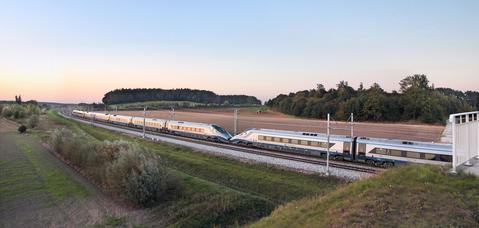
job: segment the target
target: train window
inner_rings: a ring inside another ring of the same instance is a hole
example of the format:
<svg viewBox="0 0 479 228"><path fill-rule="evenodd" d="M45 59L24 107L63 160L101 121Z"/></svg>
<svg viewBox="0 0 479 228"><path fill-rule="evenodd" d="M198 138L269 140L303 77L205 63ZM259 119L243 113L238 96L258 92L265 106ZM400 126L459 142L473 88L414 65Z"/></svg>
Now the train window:
<svg viewBox="0 0 479 228"><path fill-rule="evenodd" d="M282 138L282 142L285 143L290 143L290 139L284 138Z"/></svg>
<svg viewBox="0 0 479 228"><path fill-rule="evenodd" d="M266 138L264 136L260 135L258 136L258 140L264 140Z"/></svg>
<svg viewBox="0 0 479 228"><path fill-rule="evenodd" d="M309 143L309 141L303 140L301 140L301 145L308 145Z"/></svg>
<svg viewBox="0 0 479 228"><path fill-rule="evenodd" d="M365 153L366 151L366 144L362 143L359 143L358 146L358 152L359 152L362 153L360 152Z"/></svg>
<svg viewBox="0 0 479 228"><path fill-rule="evenodd" d="M272 137L268 136L266 136L265 140L268 141L272 141Z"/></svg>
<svg viewBox="0 0 479 228"><path fill-rule="evenodd" d="M452 156L450 155L440 155L439 157L441 161L450 162L452 162Z"/></svg>
<svg viewBox="0 0 479 228"><path fill-rule="evenodd" d="M349 142L344 142L343 145L343 152L348 152L349 154L350 150L350 147L351 143Z"/></svg>
<svg viewBox="0 0 479 228"><path fill-rule="evenodd" d="M416 152L413 152L407 151L407 157L410 158L420 158L420 153Z"/></svg>
<svg viewBox="0 0 479 228"><path fill-rule="evenodd" d="M461 123L465 123L466 121L466 115L461 115Z"/></svg>
<svg viewBox="0 0 479 228"><path fill-rule="evenodd" d="M386 155L388 154L387 151L388 153L387 149L381 148L376 148L372 150L371 153L382 154L382 155Z"/></svg>
<svg viewBox="0 0 479 228"><path fill-rule="evenodd" d="M281 142L282 138L277 137L273 140L276 142Z"/></svg>
<svg viewBox="0 0 479 228"><path fill-rule="evenodd" d="M319 146L319 142L315 141L311 141L310 144L311 146L318 147Z"/></svg>
<svg viewBox="0 0 479 228"><path fill-rule="evenodd" d="M434 160L436 156L435 154L425 153L424 154L425 158L424 159L430 160Z"/></svg>
<svg viewBox="0 0 479 228"><path fill-rule="evenodd" d="M401 157L402 155L402 151L398 150L390 150L390 155L393 156Z"/></svg>
<svg viewBox="0 0 479 228"><path fill-rule="evenodd" d="M299 144L297 139L291 139L291 144Z"/></svg>

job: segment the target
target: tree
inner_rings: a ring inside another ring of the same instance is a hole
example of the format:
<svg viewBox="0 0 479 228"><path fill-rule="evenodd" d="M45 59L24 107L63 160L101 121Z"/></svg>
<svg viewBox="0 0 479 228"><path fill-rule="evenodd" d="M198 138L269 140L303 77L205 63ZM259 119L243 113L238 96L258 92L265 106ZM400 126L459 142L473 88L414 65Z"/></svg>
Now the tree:
<svg viewBox="0 0 479 228"><path fill-rule="evenodd" d="M400 84L400 91L404 93L408 90L411 89L418 89L423 90L430 89L429 85L429 80L428 80L426 75L422 74L415 74L411 76L409 76L401 80L399 84Z"/></svg>
<svg viewBox="0 0 479 228"><path fill-rule="evenodd" d="M22 102L21 95L17 96L15 96L15 101L17 104L21 104Z"/></svg>
<svg viewBox="0 0 479 228"><path fill-rule="evenodd" d="M355 119L360 120L389 121L405 121L414 120L427 123L443 123L448 114L458 112L469 111L479 106L479 92L471 91L466 92L458 91L447 88L435 88L429 85L429 81L425 75L413 75L407 77L400 81L401 90L400 94L396 91L388 92L384 91L378 83L374 83L369 89L364 89L362 82L358 89L351 88L346 81L340 81L337 85L337 87L326 90L322 84L317 84L316 89L306 90L300 91L286 95L282 94L266 102L266 105L278 111L292 115L319 118L324 118L328 112L337 120L346 120L351 112L355 114Z"/></svg>

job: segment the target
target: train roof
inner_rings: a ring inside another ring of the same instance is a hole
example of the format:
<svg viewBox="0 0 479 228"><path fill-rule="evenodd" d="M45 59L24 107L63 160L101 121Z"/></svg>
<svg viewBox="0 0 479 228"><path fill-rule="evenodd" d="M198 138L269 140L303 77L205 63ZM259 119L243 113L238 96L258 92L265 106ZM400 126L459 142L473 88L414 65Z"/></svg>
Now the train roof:
<svg viewBox="0 0 479 228"><path fill-rule="evenodd" d="M147 118L149 117L145 118L146 121L159 121L164 122L167 120L156 118ZM133 119L139 119L143 120L144 118L144 117L133 116Z"/></svg>
<svg viewBox="0 0 479 228"><path fill-rule="evenodd" d="M180 121L176 121L170 120L168 122L169 124L173 124L185 126L198 127L208 127L208 128L213 126L214 124L201 123L195 122Z"/></svg>
<svg viewBox="0 0 479 228"><path fill-rule="evenodd" d="M376 138L358 137L357 140L358 143L364 143L372 145L382 146L389 147L396 147L414 149L427 151L431 151L448 153L452 153L452 144L437 143L431 142L410 141L404 140L388 139Z"/></svg>
<svg viewBox="0 0 479 228"><path fill-rule="evenodd" d="M246 131L276 136L281 137L292 137L299 138L312 139L316 139L327 140L327 134L321 133L308 132L294 131L281 130L271 129L259 129L253 128ZM351 137L350 136L338 135L330 135L330 140L333 141L351 141Z"/></svg>

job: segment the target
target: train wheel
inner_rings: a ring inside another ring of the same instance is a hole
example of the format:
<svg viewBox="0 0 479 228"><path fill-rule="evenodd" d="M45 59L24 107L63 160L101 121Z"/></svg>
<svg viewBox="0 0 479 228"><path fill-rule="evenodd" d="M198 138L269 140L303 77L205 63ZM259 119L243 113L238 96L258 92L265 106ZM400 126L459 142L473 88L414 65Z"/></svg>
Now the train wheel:
<svg viewBox="0 0 479 228"><path fill-rule="evenodd" d="M371 166L374 165L374 161L372 160L366 160L366 164L371 165Z"/></svg>

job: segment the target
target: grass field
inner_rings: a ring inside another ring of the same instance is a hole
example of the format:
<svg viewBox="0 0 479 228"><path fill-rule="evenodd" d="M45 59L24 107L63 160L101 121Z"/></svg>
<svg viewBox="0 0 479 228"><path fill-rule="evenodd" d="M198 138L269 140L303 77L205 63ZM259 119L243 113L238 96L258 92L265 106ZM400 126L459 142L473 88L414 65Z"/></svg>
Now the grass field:
<svg viewBox="0 0 479 228"><path fill-rule="evenodd" d="M150 142L124 135L113 133L104 129L64 119L51 111L50 118L56 123L61 124L73 130L86 132L97 140L126 140L136 142L162 157L166 162L167 166L181 178L185 186L185 195L180 199L172 199L152 209L152 213L158 216L158 220L166 222L161 224L193 226L244 224L258 219L263 216L267 215L276 207L284 203L307 196L321 195L333 190L343 182L339 179L322 177L313 175L306 175L258 164L249 164L226 158L208 155L183 147L161 143Z"/></svg>
<svg viewBox="0 0 479 228"><path fill-rule="evenodd" d="M461 174L452 177L445 168L426 166L412 165L389 170L374 177L347 185L323 196L311 197L290 203L277 209L269 216L256 223L251 227L479 227L479 178L469 175Z"/></svg>
<svg viewBox="0 0 479 228"><path fill-rule="evenodd" d="M60 227L68 225L73 226L101 223L104 215L115 214L115 209L105 204L103 199L99 199L96 191L72 170L54 157L43 147L35 136L29 134L21 135L16 132L16 125L0 118L0 227L24 227L47 226L56 226Z"/></svg>

